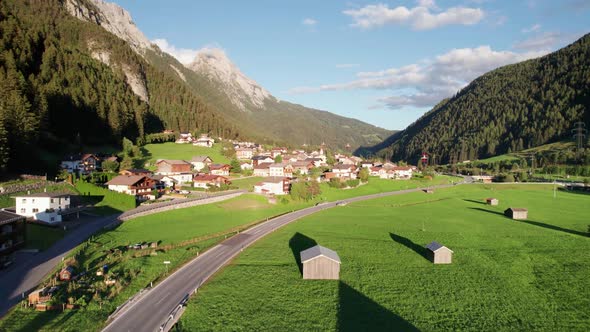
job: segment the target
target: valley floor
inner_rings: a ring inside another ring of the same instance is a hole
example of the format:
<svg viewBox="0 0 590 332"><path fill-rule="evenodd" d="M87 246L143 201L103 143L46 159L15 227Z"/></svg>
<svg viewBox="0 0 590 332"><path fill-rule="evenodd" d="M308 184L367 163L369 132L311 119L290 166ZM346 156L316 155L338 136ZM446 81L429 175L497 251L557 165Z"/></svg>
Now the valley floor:
<svg viewBox="0 0 590 332"><path fill-rule="evenodd" d="M590 195L561 192L554 199L551 185L472 185L440 190L431 195L416 193L356 203L318 213L287 226L253 245L204 287L190 303L181 321L181 330L250 331L292 331L324 330L347 331L372 330L434 331L457 330L507 330L582 331L590 329L590 259L590 239L587 235ZM337 251L342 261L339 281L302 280L298 262L299 252L317 243ZM434 265L425 258L424 246L432 241L438 241L454 250L453 265ZM529 220L512 221L501 214L509 206L529 208ZM486 197L498 197L501 205L493 207L483 204Z"/></svg>

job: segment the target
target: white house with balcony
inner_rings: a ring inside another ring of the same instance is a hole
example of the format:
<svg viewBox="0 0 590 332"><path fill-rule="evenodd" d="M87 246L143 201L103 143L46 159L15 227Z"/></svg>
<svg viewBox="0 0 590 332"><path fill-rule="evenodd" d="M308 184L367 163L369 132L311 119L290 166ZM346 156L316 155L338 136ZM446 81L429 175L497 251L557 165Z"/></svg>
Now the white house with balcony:
<svg viewBox="0 0 590 332"><path fill-rule="evenodd" d="M16 201L16 213L23 216L48 223L58 223L62 221L62 217L61 212L63 212L70 208L70 195L62 193L51 193L44 192L38 193L14 197Z"/></svg>

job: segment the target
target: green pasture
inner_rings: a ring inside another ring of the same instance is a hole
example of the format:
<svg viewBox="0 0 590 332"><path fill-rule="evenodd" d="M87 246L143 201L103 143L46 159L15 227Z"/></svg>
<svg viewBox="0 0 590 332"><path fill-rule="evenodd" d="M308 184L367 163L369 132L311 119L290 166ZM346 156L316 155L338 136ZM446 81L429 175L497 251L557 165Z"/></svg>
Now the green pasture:
<svg viewBox="0 0 590 332"><path fill-rule="evenodd" d="M559 191L554 199L551 185L461 185L446 189L436 190L434 194L415 193L360 202L318 213L291 224L255 243L201 289L191 301L181 320L182 331L451 331L587 331L590 327L590 239L587 233L590 195ZM299 252L317 243L337 251L342 261L339 281L302 280L298 262ZM424 245L436 240L454 250L453 265L434 265L425 258ZM514 221L503 216L502 211L510 206L529 208L528 220ZM497 197L501 205L494 207L483 204L486 197Z"/></svg>

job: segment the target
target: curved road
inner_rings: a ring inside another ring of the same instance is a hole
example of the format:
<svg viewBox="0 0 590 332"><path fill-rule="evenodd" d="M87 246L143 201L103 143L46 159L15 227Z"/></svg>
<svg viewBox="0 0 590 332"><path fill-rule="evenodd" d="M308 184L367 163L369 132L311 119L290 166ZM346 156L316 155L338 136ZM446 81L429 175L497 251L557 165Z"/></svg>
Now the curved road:
<svg viewBox="0 0 590 332"><path fill-rule="evenodd" d="M244 249L259 239L279 228L294 221L322 210L334 207L339 203L346 203L372 199L381 197L406 194L407 193L420 191L424 188L418 188L356 197L334 202L325 203L277 217L256 226L230 238L208 250L203 254L189 262L131 304L120 313L104 328L102 332L127 331L159 331L160 327L167 321L171 313L188 294L192 294L198 287ZM449 187L453 185L439 185L428 188L441 188Z"/></svg>

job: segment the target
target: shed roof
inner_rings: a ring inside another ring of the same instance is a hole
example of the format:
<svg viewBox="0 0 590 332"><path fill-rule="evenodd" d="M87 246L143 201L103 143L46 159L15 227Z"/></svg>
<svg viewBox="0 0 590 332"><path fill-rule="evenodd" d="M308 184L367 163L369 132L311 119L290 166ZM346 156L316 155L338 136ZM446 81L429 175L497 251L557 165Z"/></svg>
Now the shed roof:
<svg viewBox="0 0 590 332"><path fill-rule="evenodd" d="M19 215L8 211L0 210L0 225L9 223L22 219L26 218L24 217Z"/></svg>
<svg viewBox="0 0 590 332"><path fill-rule="evenodd" d="M156 164L165 163L172 165L180 165L191 164L184 160L183 160L161 159L156 162Z"/></svg>
<svg viewBox="0 0 590 332"><path fill-rule="evenodd" d="M108 185L123 185L130 186L135 184L141 181L146 176L138 175L120 175L116 177L115 177L106 183Z"/></svg>
<svg viewBox="0 0 590 332"><path fill-rule="evenodd" d="M69 196L71 195L69 193L59 192L41 192L39 193L35 193L24 195L18 195L14 196L15 198L30 197L48 197L53 198Z"/></svg>
<svg viewBox="0 0 590 332"><path fill-rule="evenodd" d="M443 248L444 248L448 250L452 253L453 253L453 251L447 247L435 241L432 242L425 247L433 252L435 252Z"/></svg>
<svg viewBox="0 0 590 332"><path fill-rule="evenodd" d="M191 160L193 162L205 162L208 160L206 159L213 160L210 157L206 156L193 156Z"/></svg>
<svg viewBox="0 0 590 332"><path fill-rule="evenodd" d="M506 210L510 210L514 212L525 212L529 211L525 208L513 208L511 207Z"/></svg>
<svg viewBox="0 0 590 332"><path fill-rule="evenodd" d="M316 258L320 256L323 256L336 262L341 264L341 261L338 255L335 251L319 245L314 246L305 250L300 253L301 257L301 262L304 263L308 261Z"/></svg>

